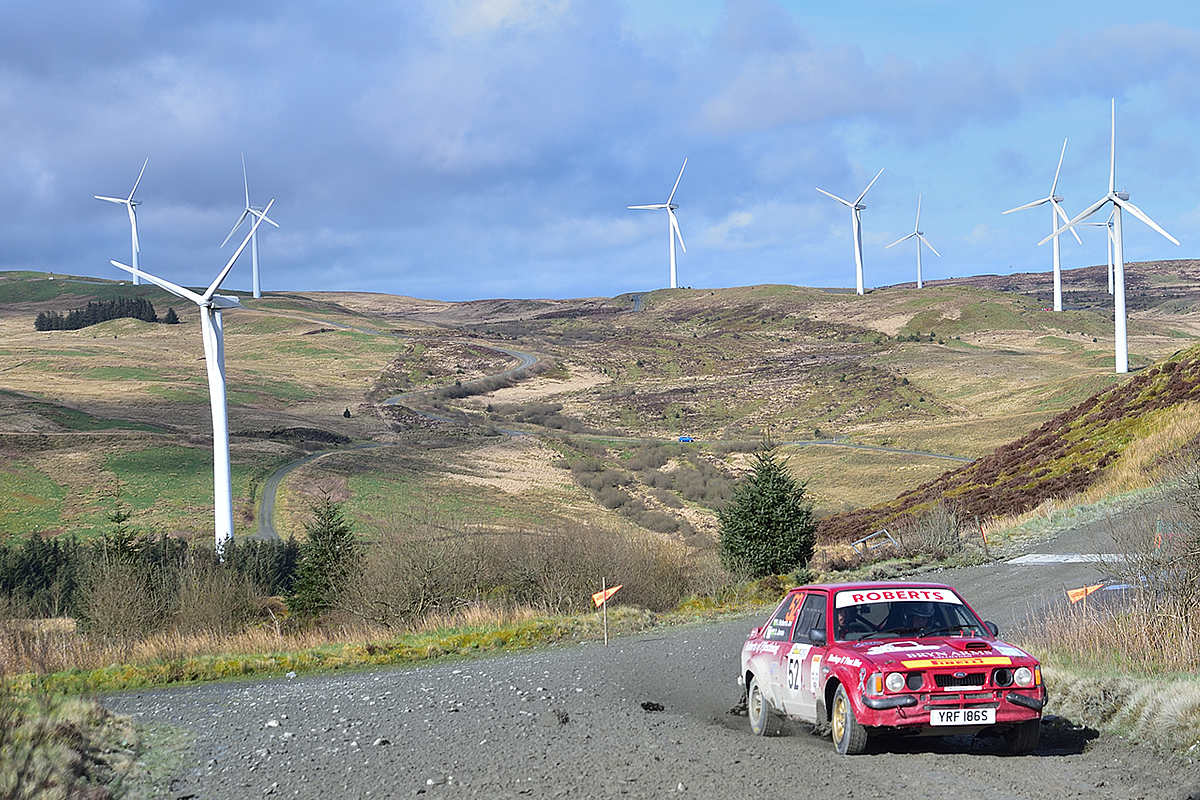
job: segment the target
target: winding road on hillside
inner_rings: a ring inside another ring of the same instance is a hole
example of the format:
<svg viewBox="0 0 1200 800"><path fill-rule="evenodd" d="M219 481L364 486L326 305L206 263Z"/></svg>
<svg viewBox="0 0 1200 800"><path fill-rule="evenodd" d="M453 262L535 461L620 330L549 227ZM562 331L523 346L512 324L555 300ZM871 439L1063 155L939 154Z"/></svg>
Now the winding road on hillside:
<svg viewBox="0 0 1200 800"><path fill-rule="evenodd" d="M377 443L357 445L307 456L285 465L272 474L263 484L257 517L256 532L249 538L259 540L276 540L280 538L273 521L278 488L286 475L301 466L331 453L390 445ZM847 442L833 439L781 442L784 447L829 446L951 460L970 463L975 459L958 456ZM484 343L482 346L517 359L517 365L502 372L469 381L463 386L469 387L491 381L510 379L537 364L540 359L534 354ZM323 325L328 324L343 329L371 335L387 336L395 338L409 338L402 335L288 314L279 315ZM386 406L402 405L409 399L427 396L446 387L432 387L389 397L381 403ZM429 412L414 409L415 413L427 418L443 422L452 422L449 418ZM525 432L505 430L508 435L520 435ZM629 436L628 441L654 441ZM639 296L635 301L635 311L640 300Z"/></svg>
<svg viewBox="0 0 1200 800"><path fill-rule="evenodd" d="M608 648L596 642L421 667L224 683L111 695L104 704L154 727L154 740L183 730L188 741L181 765L153 776L161 793L174 798L349 797L508 798L817 797L952 800L964 798L1200 798L1200 776L1195 767L1048 715L1038 750L1028 757L1006 756L1001 740L966 737L903 740L875 739L864 756L838 757L827 736L790 724L778 738L753 737L745 717L729 713L740 695L735 682L741 641L766 610L754 617L679 627L614 639ZM1010 553L1005 562L927 575L926 579L955 584L982 614L1009 630L1035 623L1040 606L1062 601L1062 586L1095 580L1096 565L1011 562L1022 553ZM1092 524L1026 547L1032 552L1049 554L1094 553L1105 526Z"/></svg>
<svg viewBox="0 0 1200 800"><path fill-rule="evenodd" d="M277 540L281 539L274 525L274 513L279 485L288 474L299 467L333 453L392 446L386 443L365 443L309 455L280 467L263 483L258 511L256 531L249 538L255 540ZM484 344L480 346L517 358L517 366L496 374L469 381L464 385L468 387L486 381L511 378L538 363L539 359L536 355L512 349ZM268 313L322 325L331 325L344 330L352 330L363 334L399 338L410 338L405 335L359 327L289 314L266 311ZM383 405L392 406L402 404L406 399L429 394L443 387L438 387L396 395L383 401ZM451 422L448 418L424 411L414 410L418 415L444 422Z"/></svg>

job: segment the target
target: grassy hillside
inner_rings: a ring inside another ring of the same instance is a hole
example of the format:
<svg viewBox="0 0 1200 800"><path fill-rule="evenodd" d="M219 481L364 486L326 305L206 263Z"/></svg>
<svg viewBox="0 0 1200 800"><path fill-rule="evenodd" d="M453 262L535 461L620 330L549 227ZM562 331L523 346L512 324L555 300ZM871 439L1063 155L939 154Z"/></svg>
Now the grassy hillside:
<svg viewBox="0 0 1200 800"><path fill-rule="evenodd" d="M820 527L825 541L849 541L907 516L918 515L944 500L953 504L966 515L983 518L1021 514L1052 498L1066 498L1083 494L1105 478L1133 445L1150 441L1167 426L1173 434L1159 442L1159 451L1148 464L1143 453L1139 468L1146 472L1168 463L1172 453L1197 446L1200 421L1200 347L1193 347L1090 397L1018 439L1004 445L971 464L945 474L878 506L825 518Z"/></svg>
<svg viewBox="0 0 1200 800"><path fill-rule="evenodd" d="M1096 268L1065 273L1069 311L1045 312L1050 276L994 276L874 290L865 296L788 286L665 290L608 298L444 302L363 293L272 293L224 316L238 536L253 532L261 484L275 468L308 454L329 453L291 473L281 487L276 526L297 533L311 498L326 493L342 498L367 535L382 521L413 513L510 528L595 523L685 537L699 544L713 532L713 513L744 466L746 452L766 437L782 443L793 471L805 478L823 516L873 507L929 483L957 463L938 456L981 458L1119 381L1112 371L1111 311ZM0 287L0 475L7 490L0 535L101 530L118 494L144 528L205 537L211 526L210 415L197 315L155 287L36 273L3 273ZM1139 371L1196 342L1197 263L1131 265L1131 364ZM35 316L129 293L150 299L162 315L172 305L184 320L175 327L118 319L79 331L34 332ZM473 381L515 366L517 360L494 347L531 353L542 359L531 375L480 394ZM1069 482L1086 464L1078 459L1047 477ZM398 407L381 401L412 392Z"/></svg>

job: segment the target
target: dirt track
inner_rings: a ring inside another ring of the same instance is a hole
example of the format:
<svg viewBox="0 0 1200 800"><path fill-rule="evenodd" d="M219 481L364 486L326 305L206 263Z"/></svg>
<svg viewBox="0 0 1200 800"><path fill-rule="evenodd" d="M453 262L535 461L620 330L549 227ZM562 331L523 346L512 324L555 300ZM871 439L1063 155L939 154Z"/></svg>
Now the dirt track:
<svg viewBox="0 0 1200 800"><path fill-rule="evenodd" d="M422 668L211 685L113 696L106 704L143 722L167 723L189 731L194 743L167 796L175 798L342 797L635 797L694 796L913 798L1200 798L1200 768L1049 717L1036 755L1007 757L1000 741L967 737L873 741L866 756L838 757L827 738L799 726L788 726L781 737L752 737L745 718L728 713L739 697L735 681L740 644L754 619L680 627L658 634L616 640L608 647L592 644ZM1041 602L1034 588L1092 576L1094 566L1034 567L991 565L929 576L958 585L982 614L1010 628ZM1096 541L1087 528L1028 549L1038 552L1067 552Z"/></svg>

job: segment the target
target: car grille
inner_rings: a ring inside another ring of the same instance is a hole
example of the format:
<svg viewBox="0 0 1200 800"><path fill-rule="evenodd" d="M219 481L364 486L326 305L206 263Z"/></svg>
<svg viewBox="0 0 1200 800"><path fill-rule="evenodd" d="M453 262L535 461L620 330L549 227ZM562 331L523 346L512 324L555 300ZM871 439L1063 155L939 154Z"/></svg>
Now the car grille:
<svg viewBox="0 0 1200 800"><path fill-rule="evenodd" d="M979 687L984 685L985 676L984 673L970 673L961 678L951 674L937 674L933 675L936 686L940 688L959 687Z"/></svg>

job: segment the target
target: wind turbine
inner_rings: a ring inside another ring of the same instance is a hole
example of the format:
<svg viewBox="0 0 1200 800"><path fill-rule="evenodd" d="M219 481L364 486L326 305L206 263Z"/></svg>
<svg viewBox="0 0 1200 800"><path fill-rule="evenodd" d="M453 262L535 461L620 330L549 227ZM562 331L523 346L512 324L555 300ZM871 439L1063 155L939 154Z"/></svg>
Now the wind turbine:
<svg viewBox="0 0 1200 800"><path fill-rule="evenodd" d="M221 555L233 536L232 492L222 313L224 309L243 307L236 297L221 295L215 293L249 242L274 201L272 200L255 219L251 229L224 268L202 295L148 273L142 273L151 282L171 293L196 303L201 312L202 335L208 376L213 426L214 494L216 552ZM113 260L112 265L136 274L135 269Z"/></svg>
<svg viewBox="0 0 1200 800"><path fill-rule="evenodd" d="M936 250L925 238L922 231L919 230L919 222L921 201L921 197L919 194L916 222L913 232L890 244L884 249L889 248L906 240L915 237L917 238L917 276L916 285L919 290L923 287L922 276L921 247L922 241L936 255L940 258L940 254Z"/></svg>
<svg viewBox="0 0 1200 800"><path fill-rule="evenodd" d="M1055 193L1067 142L1064 138L1064 143L1049 196L1003 212L1005 214L1036 207L1049 202L1052 208L1053 264L1053 310L1057 312L1062 311L1061 262L1058 223L1059 215L1065 223L1070 218L1060 205L1063 198ZM1077 233L1072 227L1071 232L1079 243L1083 244Z"/></svg>
<svg viewBox="0 0 1200 800"><path fill-rule="evenodd" d="M855 250L857 295L864 295L863 263L861 221L860 211L866 208L862 201L869 189L882 173L882 168L853 203L817 187L816 190L849 207L852 212L852 226Z"/></svg>
<svg viewBox="0 0 1200 800"><path fill-rule="evenodd" d="M1060 234L1066 229L1073 227L1092 215L1109 203L1113 204L1112 225L1114 263L1113 274L1114 278L1115 334L1115 372L1119 374L1128 373L1127 327L1124 277L1124 265L1122 211L1125 210L1177 245L1178 241L1129 201L1129 193L1115 191L1115 97L1112 102L1110 153L1110 176L1108 193L1052 234L1041 241L1039 245Z"/></svg>
<svg viewBox="0 0 1200 800"><path fill-rule="evenodd" d="M130 193L127 198L120 198L95 195L95 199L126 206L131 226L133 277L133 285L140 285L140 274L138 266L139 243L135 208L141 203L133 198L148 162L147 157Z"/></svg>
<svg viewBox="0 0 1200 800"><path fill-rule="evenodd" d="M246 174L245 160L242 154L242 160L245 194L245 208L235 225L222 243L222 249L248 216L264 221L278 228L278 224L266 216L264 209L251 205L248 190L248 180ZM251 238L252 272L252 293L254 298L261 298L257 235L255 231Z"/></svg>
<svg viewBox="0 0 1200 800"><path fill-rule="evenodd" d="M679 206L671 202L677 189L687 162L685 158L678 177L666 203L643 205L633 205L627 206L628 209L643 210L657 210L666 209L669 217L669 231L668 229L670 260L670 288L677 288L677 273L675 243L677 237L680 246L686 254L686 248L684 244L676 216L674 212Z"/></svg>

